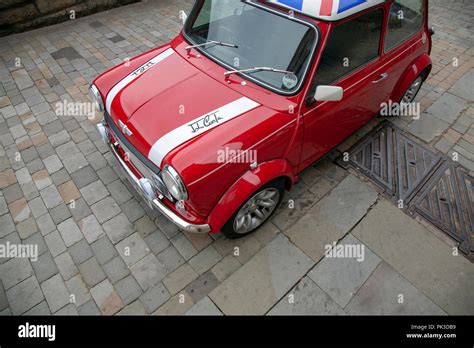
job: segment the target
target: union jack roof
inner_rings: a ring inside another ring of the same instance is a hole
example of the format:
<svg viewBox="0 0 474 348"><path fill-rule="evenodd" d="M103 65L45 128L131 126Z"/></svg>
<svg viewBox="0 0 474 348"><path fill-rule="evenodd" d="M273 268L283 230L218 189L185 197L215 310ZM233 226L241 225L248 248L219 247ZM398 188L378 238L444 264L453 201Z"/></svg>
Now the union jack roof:
<svg viewBox="0 0 474 348"><path fill-rule="evenodd" d="M269 0L269 2L288 8L297 12L300 12L309 16L324 20L335 21L345 18L355 13L357 13L369 8L385 2L385 0Z"/></svg>

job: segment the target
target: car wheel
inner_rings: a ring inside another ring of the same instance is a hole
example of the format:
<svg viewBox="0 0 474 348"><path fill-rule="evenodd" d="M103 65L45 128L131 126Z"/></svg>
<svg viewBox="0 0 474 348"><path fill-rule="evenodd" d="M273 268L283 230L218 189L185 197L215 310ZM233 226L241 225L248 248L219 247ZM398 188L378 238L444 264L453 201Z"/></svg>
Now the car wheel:
<svg viewBox="0 0 474 348"><path fill-rule="evenodd" d="M419 92L423 83L424 79L423 80L423 75L419 75L415 80L410 86L405 93L401 100L400 104L408 104L412 103Z"/></svg>
<svg viewBox="0 0 474 348"><path fill-rule="evenodd" d="M224 226L221 231L228 239L236 239L244 237L254 232L264 224L275 212L283 198L285 187L283 179L277 179L265 185L251 195L249 199L241 205L237 211L227 222Z"/></svg>

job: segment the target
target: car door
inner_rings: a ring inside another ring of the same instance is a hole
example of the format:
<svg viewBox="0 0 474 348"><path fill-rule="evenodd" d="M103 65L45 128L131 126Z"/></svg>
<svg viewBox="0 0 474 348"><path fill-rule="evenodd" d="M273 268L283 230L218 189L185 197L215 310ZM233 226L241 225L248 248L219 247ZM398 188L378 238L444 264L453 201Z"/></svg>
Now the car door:
<svg viewBox="0 0 474 348"><path fill-rule="evenodd" d="M384 10L383 5L345 21L337 24L331 29L308 93L306 102L302 109L304 124L304 141L300 164L301 170L320 158L366 123L379 112L381 103L386 100L390 92L387 83L387 75L379 68L380 60L382 29L384 25ZM328 85L339 86L344 89L344 95L342 100L337 102L322 102L314 101L314 93L318 85Z"/></svg>

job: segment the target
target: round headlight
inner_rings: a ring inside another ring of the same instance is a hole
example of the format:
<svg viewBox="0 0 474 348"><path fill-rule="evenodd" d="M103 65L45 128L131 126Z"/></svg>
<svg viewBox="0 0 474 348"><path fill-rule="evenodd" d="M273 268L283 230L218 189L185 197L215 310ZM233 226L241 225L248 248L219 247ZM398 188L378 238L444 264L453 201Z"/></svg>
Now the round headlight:
<svg viewBox="0 0 474 348"><path fill-rule="evenodd" d="M187 200L188 196L186 188L182 180L179 175L173 167L166 165L161 173L162 179L168 190L173 197L177 200Z"/></svg>
<svg viewBox="0 0 474 348"><path fill-rule="evenodd" d="M100 93L96 86L92 84L89 88L89 93L92 98L92 100L94 103L99 112L103 112L105 108L104 107L103 101Z"/></svg>

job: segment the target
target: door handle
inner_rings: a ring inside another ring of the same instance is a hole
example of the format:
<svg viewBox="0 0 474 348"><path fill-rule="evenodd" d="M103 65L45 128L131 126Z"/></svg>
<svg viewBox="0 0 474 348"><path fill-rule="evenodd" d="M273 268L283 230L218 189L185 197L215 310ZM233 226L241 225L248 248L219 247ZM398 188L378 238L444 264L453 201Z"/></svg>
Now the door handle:
<svg viewBox="0 0 474 348"><path fill-rule="evenodd" d="M378 75L381 77L377 80L372 81L373 85L374 84L378 83L385 79L389 76L387 73L382 73L384 74Z"/></svg>

